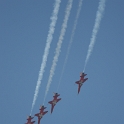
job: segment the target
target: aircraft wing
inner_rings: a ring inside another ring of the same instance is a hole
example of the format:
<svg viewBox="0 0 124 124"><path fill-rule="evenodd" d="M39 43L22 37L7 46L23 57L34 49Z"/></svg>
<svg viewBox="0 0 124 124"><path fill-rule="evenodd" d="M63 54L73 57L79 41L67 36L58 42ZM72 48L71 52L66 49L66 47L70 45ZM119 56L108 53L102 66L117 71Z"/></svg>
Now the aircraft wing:
<svg viewBox="0 0 124 124"><path fill-rule="evenodd" d="M77 84L79 84L79 81L74 82Z"/></svg>
<svg viewBox="0 0 124 124"><path fill-rule="evenodd" d="M43 115L44 115L49 111L45 111L44 113L43 111Z"/></svg>
<svg viewBox="0 0 124 124"><path fill-rule="evenodd" d="M50 101L47 103L52 104L53 101Z"/></svg>
<svg viewBox="0 0 124 124"><path fill-rule="evenodd" d="M85 77L87 74L84 74Z"/></svg>
<svg viewBox="0 0 124 124"><path fill-rule="evenodd" d="M39 117L39 114L41 113L37 113L37 114L34 115L38 117Z"/></svg>
<svg viewBox="0 0 124 124"><path fill-rule="evenodd" d="M86 77L83 81L83 83L87 80L89 79L87 78Z"/></svg>
<svg viewBox="0 0 124 124"><path fill-rule="evenodd" d="M58 102L62 99L60 97L58 100L57 98L57 102Z"/></svg>

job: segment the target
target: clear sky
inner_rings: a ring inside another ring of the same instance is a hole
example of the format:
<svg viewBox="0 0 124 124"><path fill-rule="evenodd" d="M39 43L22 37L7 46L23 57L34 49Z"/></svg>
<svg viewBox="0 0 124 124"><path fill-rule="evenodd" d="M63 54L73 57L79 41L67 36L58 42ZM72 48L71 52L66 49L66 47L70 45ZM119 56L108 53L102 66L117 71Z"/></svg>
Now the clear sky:
<svg viewBox="0 0 124 124"><path fill-rule="evenodd" d="M123 79L124 69L124 23L124 0L106 0L105 10L101 21L99 30L96 37L96 41L93 50L86 67L85 72L89 78L82 87L79 95L77 95L77 90L78 86L74 84L79 78L79 74L83 71L88 48L91 38L99 3L99 0L83 0L82 7L78 21L68 59L58 92L62 99L56 106L51 116L50 111L50 106L47 102L52 100L53 92L56 92L63 66L74 23L78 7L79 0L73 0L72 8L70 14L65 34L61 48L60 54L48 93L46 97L45 104L49 112L42 118L41 123L46 124L50 123L53 124L115 124L124 124L124 83ZM1 123L8 124L25 123L27 117L30 113L33 99L43 55L50 24L51 22L50 18L53 10L54 0L1 0L0 4L0 67L0 119ZM65 14L65 11L68 0L62 0L60 5L57 22L55 28L55 30L51 44L45 70L37 99L32 112L32 116L39 111L40 104L42 105L53 59L55 54L55 50L60 34L61 28ZM37 117L34 118L37 124Z"/></svg>

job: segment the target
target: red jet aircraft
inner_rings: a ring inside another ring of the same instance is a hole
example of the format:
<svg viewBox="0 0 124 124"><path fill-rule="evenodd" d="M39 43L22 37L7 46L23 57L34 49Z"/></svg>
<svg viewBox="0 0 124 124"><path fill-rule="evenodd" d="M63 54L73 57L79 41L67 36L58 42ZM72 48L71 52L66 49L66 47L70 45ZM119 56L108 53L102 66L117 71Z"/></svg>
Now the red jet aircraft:
<svg viewBox="0 0 124 124"><path fill-rule="evenodd" d="M77 85L78 83L78 95L80 91L80 89L83 84L88 78L83 78L88 74L82 73L80 75L80 80L75 82Z"/></svg>
<svg viewBox="0 0 124 124"><path fill-rule="evenodd" d="M48 102L50 105L51 103L51 114L53 112L54 106L55 106L57 102L61 100L61 98L57 99L58 95L59 96L61 95L57 93L53 93L56 94L52 97L55 98L53 100Z"/></svg>
<svg viewBox="0 0 124 124"><path fill-rule="evenodd" d="M40 112L34 115L38 117L38 124L40 124L40 121L41 119L48 111L43 112L45 111L43 110L47 108L43 106L41 106L39 110L40 110Z"/></svg>
<svg viewBox="0 0 124 124"><path fill-rule="evenodd" d="M27 121L28 119L27 123L24 124L34 124L36 122L34 121L31 122L31 120L35 117L28 116Z"/></svg>

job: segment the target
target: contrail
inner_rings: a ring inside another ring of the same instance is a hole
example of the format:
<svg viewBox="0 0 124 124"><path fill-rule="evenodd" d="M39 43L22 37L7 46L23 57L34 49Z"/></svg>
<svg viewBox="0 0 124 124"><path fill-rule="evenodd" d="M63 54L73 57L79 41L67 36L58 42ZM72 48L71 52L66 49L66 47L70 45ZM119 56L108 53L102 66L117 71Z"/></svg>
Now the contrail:
<svg viewBox="0 0 124 124"><path fill-rule="evenodd" d="M48 34L46 42L46 44L43 56L41 65L38 78L37 84L35 90L34 96L32 104L31 113L32 113L33 108L35 104L38 94L41 83L41 81L43 77L44 70L46 66L47 59L49 52L51 41L52 41L55 28L55 27L57 20L58 17L57 16L58 14L61 1L62 0L55 0L54 8L53 11L52 15L50 19L51 19L51 21Z"/></svg>
<svg viewBox="0 0 124 124"><path fill-rule="evenodd" d="M75 32L77 25L78 20L80 13L82 5L83 0L80 0L79 3L77 12L76 16L73 27L70 40L69 43L66 55L63 66L61 74L58 85L57 90L58 91L62 77L64 72L65 68L68 58L71 47L71 46L73 42L73 38L75 34Z"/></svg>
<svg viewBox="0 0 124 124"><path fill-rule="evenodd" d="M53 77L56 66L60 52L61 47L63 39L64 39L65 31L66 33L67 23L69 18L71 7L72 9L72 4L73 0L69 0L67 5L66 8L65 15L62 26L59 38L56 49L54 57L51 68L49 77L48 82L46 88L44 99L44 103L45 101L45 99L49 89L50 85L52 81L52 77Z"/></svg>
<svg viewBox="0 0 124 124"><path fill-rule="evenodd" d="M93 50L94 45L96 40L96 36L98 32L100 25L100 24L103 14L105 8L105 4L106 0L100 0L98 8L96 15L96 17L94 27L92 33L92 35L89 46L86 58L83 72L84 72L88 61Z"/></svg>

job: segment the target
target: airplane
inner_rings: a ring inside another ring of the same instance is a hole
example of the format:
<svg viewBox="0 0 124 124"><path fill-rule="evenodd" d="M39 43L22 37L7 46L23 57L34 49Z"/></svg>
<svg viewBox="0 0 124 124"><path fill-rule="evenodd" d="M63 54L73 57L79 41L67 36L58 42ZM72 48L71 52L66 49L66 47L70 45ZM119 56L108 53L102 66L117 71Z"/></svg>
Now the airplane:
<svg viewBox="0 0 124 124"><path fill-rule="evenodd" d="M80 91L80 89L83 84L88 78L83 78L88 74L82 73L80 75L80 80L75 82L77 85L78 83L78 95Z"/></svg>
<svg viewBox="0 0 124 124"><path fill-rule="evenodd" d="M53 112L54 106L55 106L57 102L61 100L61 98L57 99L58 95L59 96L61 95L57 93L53 93L56 95L53 96L53 100L48 102L50 105L51 103L51 114Z"/></svg>
<svg viewBox="0 0 124 124"><path fill-rule="evenodd" d="M40 112L34 115L38 117L38 124L40 124L40 122L41 118L49 111L45 111L43 110L47 108L43 106L41 106L39 110L40 110Z"/></svg>
<svg viewBox="0 0 124 124"><path fill-rule="evenodd" d="M35 117L28 116L27 121L28 119L27 123L24 124L34 124L36 122L34 121L31 122L31 120Z"/></svg>

